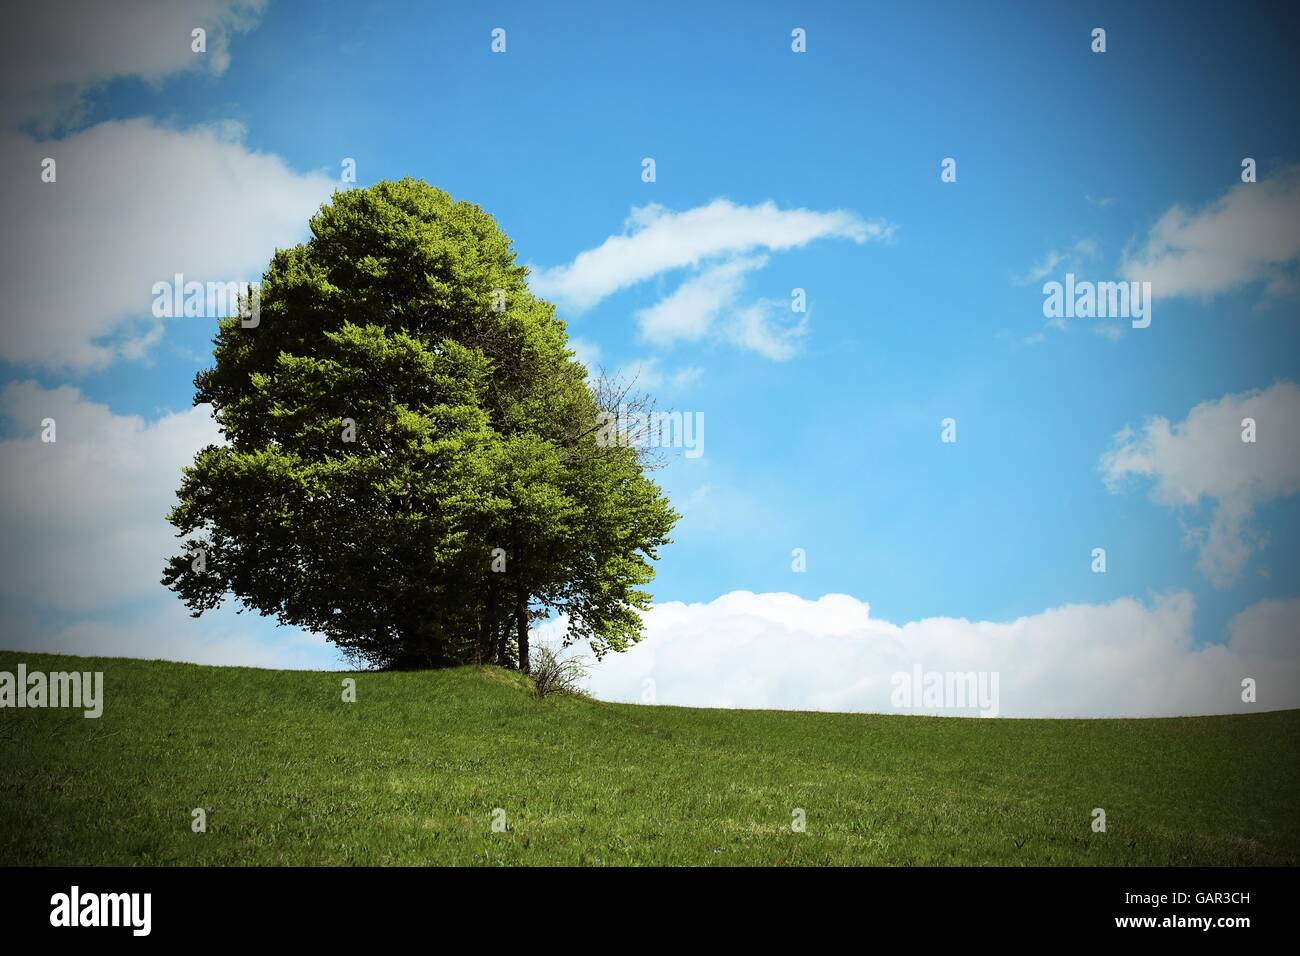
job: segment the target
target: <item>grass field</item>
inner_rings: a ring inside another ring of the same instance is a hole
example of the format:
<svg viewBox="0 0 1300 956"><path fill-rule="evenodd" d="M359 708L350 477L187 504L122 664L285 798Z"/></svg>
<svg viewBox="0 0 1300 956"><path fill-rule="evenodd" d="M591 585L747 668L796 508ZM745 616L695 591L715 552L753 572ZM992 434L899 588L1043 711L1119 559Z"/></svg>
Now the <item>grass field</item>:
<svg viewBox="0 0 1300 956"><path fill-rule="evenodd" d="M1300 712L1153 720L995 720L693 709L611 704L576 698L535 699L521 676L490 667L423 673L357 674L357 702L341 702L343 674L276 671L0 652L0 669L104 671L106 704L100 720L67 710L0 709L0 864L652 864L757 865L778 864L1218 864L1300 864ZM208 832L191 832L192 809L206 809ZM1095 806L1106 810L1107 833L1090 828ZM493 809L505 810L506 832L492 832ZM796 807L806 813L806 833L790 827Z"/></svg>

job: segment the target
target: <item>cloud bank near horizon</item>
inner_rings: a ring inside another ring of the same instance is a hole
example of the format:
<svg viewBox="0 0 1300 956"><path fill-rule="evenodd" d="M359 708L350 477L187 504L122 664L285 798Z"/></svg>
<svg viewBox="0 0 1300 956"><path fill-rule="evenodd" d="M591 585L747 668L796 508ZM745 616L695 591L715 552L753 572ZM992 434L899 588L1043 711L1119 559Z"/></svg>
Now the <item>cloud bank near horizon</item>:
<svg viewBox="0 0 1300 956"><path fill-rule="evenodd" d="M786 593L735 591L707 603L670 602L654 606L645 616L645 640L631 649L592 665L587 687L600 699L704 707L972 715L973 709L928 708L900 709L893 703L894 675L913 672L998 673L999 717L1138 717L1224 714L1300 707L1300 648L1293 639L1293 624L1300 612L1300 599L1260 601L1232 618L1226 643L1198 645L1191 635L1195 600L1183 590L1160 596L1148 604L1127 597L1102 605L1069 604L1006 622L937 617L898 624L871 617L869 603L845 594L827 594L813 601ZM556 641L565 623L555 620L537 630L543 640ZM1256 680L1258 703L1242 702L1242 679Z"/></svg>

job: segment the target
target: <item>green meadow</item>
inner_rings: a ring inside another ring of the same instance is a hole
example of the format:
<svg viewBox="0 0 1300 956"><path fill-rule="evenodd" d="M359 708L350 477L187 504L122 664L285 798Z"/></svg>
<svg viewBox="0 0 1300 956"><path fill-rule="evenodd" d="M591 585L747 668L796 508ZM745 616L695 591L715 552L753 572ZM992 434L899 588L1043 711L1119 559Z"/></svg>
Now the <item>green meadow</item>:
<svg viewBox="0 0 1300 956"><path fill-rule="evenodd" d="M0 709L0 865L122 865L1243 865L1300 863L1300 710L1225 717L1131 720L1010 720L700 709L614 704L571 696L535 698L528 678L497 668L465 667L435 672L343 673L276 671L130 660L18 654L0 651L0 671L103 671L106 704L99 720L65 709ZM1105 809L1106 832L1093 832L1093 808ZM342 701L346 677L356 680L356 702ZM203 809L207 832L193 832L194 810Z"/></svg>

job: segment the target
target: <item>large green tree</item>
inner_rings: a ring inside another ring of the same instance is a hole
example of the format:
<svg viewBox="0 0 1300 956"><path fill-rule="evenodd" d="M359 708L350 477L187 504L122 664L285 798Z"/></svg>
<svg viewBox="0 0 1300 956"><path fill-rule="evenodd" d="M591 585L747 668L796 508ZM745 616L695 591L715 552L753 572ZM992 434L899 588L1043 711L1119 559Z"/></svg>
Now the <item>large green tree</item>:
<svg viewBox="0 0 1300 956"><path fill-rule="evenodd" d="M599 440L603 394L568 348L566 330L550 305L531 294L509 240L485 211L420 181L407 179L339 193L311 221L310 241L276 253L262 279L257 324L224 319L215 340L215 366L196 376L196 403L210 403L225 442L203 449L183 472L178 505L168 516L185 542L162 576L198 616L232 595L246 608L322 634L360 661L387 668L433 667L477 660L529 668L529 622L556 612L568 615L568 640L586 639L598 655L638 641L654 562L677 517L635 449Z"/></svg>

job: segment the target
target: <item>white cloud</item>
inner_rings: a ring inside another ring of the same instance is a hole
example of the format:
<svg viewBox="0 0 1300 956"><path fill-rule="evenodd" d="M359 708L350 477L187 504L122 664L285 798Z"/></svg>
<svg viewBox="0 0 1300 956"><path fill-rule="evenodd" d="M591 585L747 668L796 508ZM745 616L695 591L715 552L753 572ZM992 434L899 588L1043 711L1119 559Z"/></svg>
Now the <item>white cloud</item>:
<svg viewBox="0 0 1300 956"><path fill-rule="evenodd" d="M1215 500L1215 512L1208 530L1193 533L1192 539L1200 544L1199 568L1218 586L1226 586L1236 579L1263 540L1249 528L1249 520L1258 504L1300 492L1300 389L1292 382L1280 382L1267 389L1232 394L1196 405L1183 422L1173 423L1163 417L1150 418L1138 432L1128 428L1116 435L1114 445L1099 462L1107 485L1114 492L1129 475L1156 479L1152 497L1159 503L1175 507L1194 507L1204 498ZM1244 442L1242 421L1250 417L1256 422L1256 442Z"/></svg>
<svg viewBox="0 0 1300 956"><path fill-rule="evenodd" d="M0 413L14 436L0 442L0 542L0 593L4 598L0 622L0 642L7 648L56 653L138 657L266 667L332 667L339 657L322 639L291 627L274 629L237 614L232 604L192 619L180 599L160 584L165 559L176 552L179 543L165 517L175 500L181 469L202 446L221 442L207 405L145 421L138 416L118 415L67 386L47 390L33 382L16 382L0 391ZM55 419L55 442L43 443L39 436L43 418Z"/></svg>
<svg viewBox="0 0 1300 956"><path fill-rule="evenodd" d="M804 313L799 319L791 321L790 301L760 299L739 310L726 333L735 344L775 361L785 361L797 354L807 330L808 313Z"/></svg>
<svg viewBox="0 0 1300 956"><path fill-rule="evenodd" d="M1189 594L1171 594L1149 606L1128 599L1101 606L1067 606L1007 623L935 618L899 625L873 619L866 604L844 594L808 601L791 595L736 592L706 604L661 603L646 615L646 641L624 655L613 655L598 666L591 686L601 697L640 701L646 677L653 679L658 702L696 705L890 711L891 675L920 663L928 671L998 671L1001 714L1008 716L1126 716L1242 711L1238 689L1244 676L1260 680L1261 709L1300 705L1299 647L1293 639L1300 600L1261 602L1233 619L1227 645L1197 647L1190 637L1193 603ZM294 629L268 631L228 608L194 622L158 582L164 560L177 546L164 514L172 504L180 469L202 445L220 440L205 406L152 420L113 413L68 387L48 389L23 381L0 391L0 410L14 435L0 443L0 539L0 593L4 593L3 643L12 648L262 666L332 667L338 657L317 638ZM1177 469L1160 474L1170 500L1192 500L1201 487L1227 497L1243 486L1268 491L1297 486L1296 481L1227 465L1221 476L1189 476ZM1234 396L1212 407L1256 412L1262 433L1256 452L1290 440L1269 431L1281 409L1295 409L1276 395L1295 386L1277 386L1268 393ZM1213 434L1213 423L1196 410L1170 434ZM39 441L42 418L57 422L57 442ZM50 624L48 611L75 615L71 623ZM1154 460L1165 460L1165 444L1155 443ZM1174 459L1188 454L1175 443Z"/></svg>
<svg viewBox="0 0 1300 956"><path fill-rule="evenodd" d="M747 273L763 268L768 260L766 256L735 257L704 269L681 285L671 294L650 307L637 312L636 317L642 339L658 345L667 345L679 340L695 341L704 338L721 312L732 307L743 288Z"/></svg>
<svg viewBox="0 0 1300 956"><path fill-rule="evenodd" d="M747 275L767 265L767 256L733 258L703 269L674 292L654 305L636 313L642 338L658 345L667 345L679 340L699 340L713 333L722 339L776 361L784 361L797 354L802 336L806 333L808 314L792 321L789 300L760 299L741 306L737 305Z"/></svg>
<svg viewBox="0 0 1300 956"><path fill-rule="evenodd" d="M841 593L810 601L790 594L756 594L740 590L703 604L665 603L645 614L646 640L622 654L611 654L594 667L587 686L600 698L642 703L651 688L656 703L690 706L893 712L891 676L920 664L926 671L997 672L1000 716L1025 717L1170 716L1300 707L1300 647L1292 638L1300 600L1257 603L1231 621L1228 644L1197 646L1190 634L1195 602L1186 592L1166 595L1149 606L1128 598L1103 605L1068 605L1006 623L933 617L900 625L871 618L868 604ZM1241 702L1241 681L1248 676L1259 681L1259 704ZM553 639L564 622L539 627L539 637Z"/></svg>
<svg viewBox="0 0 1300 956"><path fill-rule="evenodd" d="M679 214L657 205L634 208L623 235L609 237L600 246L580 253L569 266L534 268L531 283L535 292L580 313L620 290L672 270L687 268L697 270L664 299L635 313L641 339L658 346L715 337L779 361L796 354L799 338L806 329L806 318L796 323L783 323L771 300L759 300L739 308L738 303L748 275L766 266L772 252L799 247L820 238L847 238L859 243L891 237L894 227L880 220L866 221L849 211L816 212L804 209L781 210L772 202L742 207L722 198Z"/></svg>
<svg viewBox="0 0 1300 956"><path fill-rule="evenodd" d="M1193 212L1177 205L1164 213L1151 229L1142 248L1125 258L1124 275L1131 280L1151 281L1155 296L1211 296L1260 280L1270 280L1272 292L1279 293L1290 287L1291 279L1283 269L1300 258L1300 166L1292 166L1256 183L1238 183L1204 209Z"/></svg>
<svg viewBox="0 0 1300 956"><path fill-rule="evenodd" d="M305 231L307 220L335 185L328 175L293 173L279 158L246 149L241 126L231 122L176 130L145 119L111 121L54 138L39 139L18 130L33 128L44 134L73 127L86 95L107 81L130 76L155 84L178 72L203 71L219 76L229 67L231 35L254 28L265 5L264 0L122 0L113 4L73 0L51 0L14 9L0 38L0 62L7 94L0 116L0 150L23 175L6 176L0 189L6 224L0 280L7 292L0 316L0 360L71 370L100 368L119 358L142 360L163 335L151 312L153 284L181 273L189 279L224 282L257 279L275 247L293 244ZM193 52L192 30L205 29L206 52ZM57 181L44 182L44 159L56 162Z"/></svg>
<svg viewBox="0 0 1300 956"><path fill-rule="evenodd" d="M0 498L0 593L54 608L74 610L102 609L158 593L164 560L177 549L172 527L164 520L180 478L180 470L201 447L220 440L208 406L163 416L150 424L138 417L114 415L106 406L86 400L72 387L45 389L32 381L8 384L0 394L0 416L9 421L16 436L0 442L0 479L6 492ZM46 443L40 440L41 422L47 417L56 420L56 442Z"/></svg>
<svg viewBox="0 0 1300 956"><path fill-rule="evenodd" d="M242 145L242 129L232 124L173 130L144 119L106 122L57 141L39 142L19 133L0 133L0 150L29 175L4 177L0 197L7 215L0 280L6 292L0 316L0 359L59 368L80 369L101 367L120 357L140 357L161 333L151 311L153 282L170 281L176 272L200 281L257 280L275 247L292 245L305 233L307 220L336 186L324 173L297 174L276 156L255 152ZM57 160L57 182L44 184L38 174L45 155Z"/></svg>
<svg viewBox="0 0 1300 956"><path fill-rule="evenodd" d="M229 42L232 34L253 29L265 6L265 0L120 0L110 3L85 0L42 0L6 9L5 30L0 33L0 61L6 92L1 120L7 124L37 118L49 126L70 115L78 106L85 90L118 77L135 76L153 84L180 71L204 71L221 76L230 64ZM206 29L206 53L193 52L191 30Z"/></svg>
<svg viewBox="0 0 1300 956"><path fill-rule="evenodd" d="M717 199L706 205L678 213L656 204L633 208L623 235L610 236L600 246L581 252L571 264L552 268L533 268L531 286L536 293L574 312L586 311L617 291L675 269L699 266L710 259L728 259L762 250L777 251L800 247L820 238L847 238L859 243L888 237L894 228L881 220L866 221L850 211L817 212L805 209L780 209L772 201L750 206L738 205L725 199Z"/></svg>

